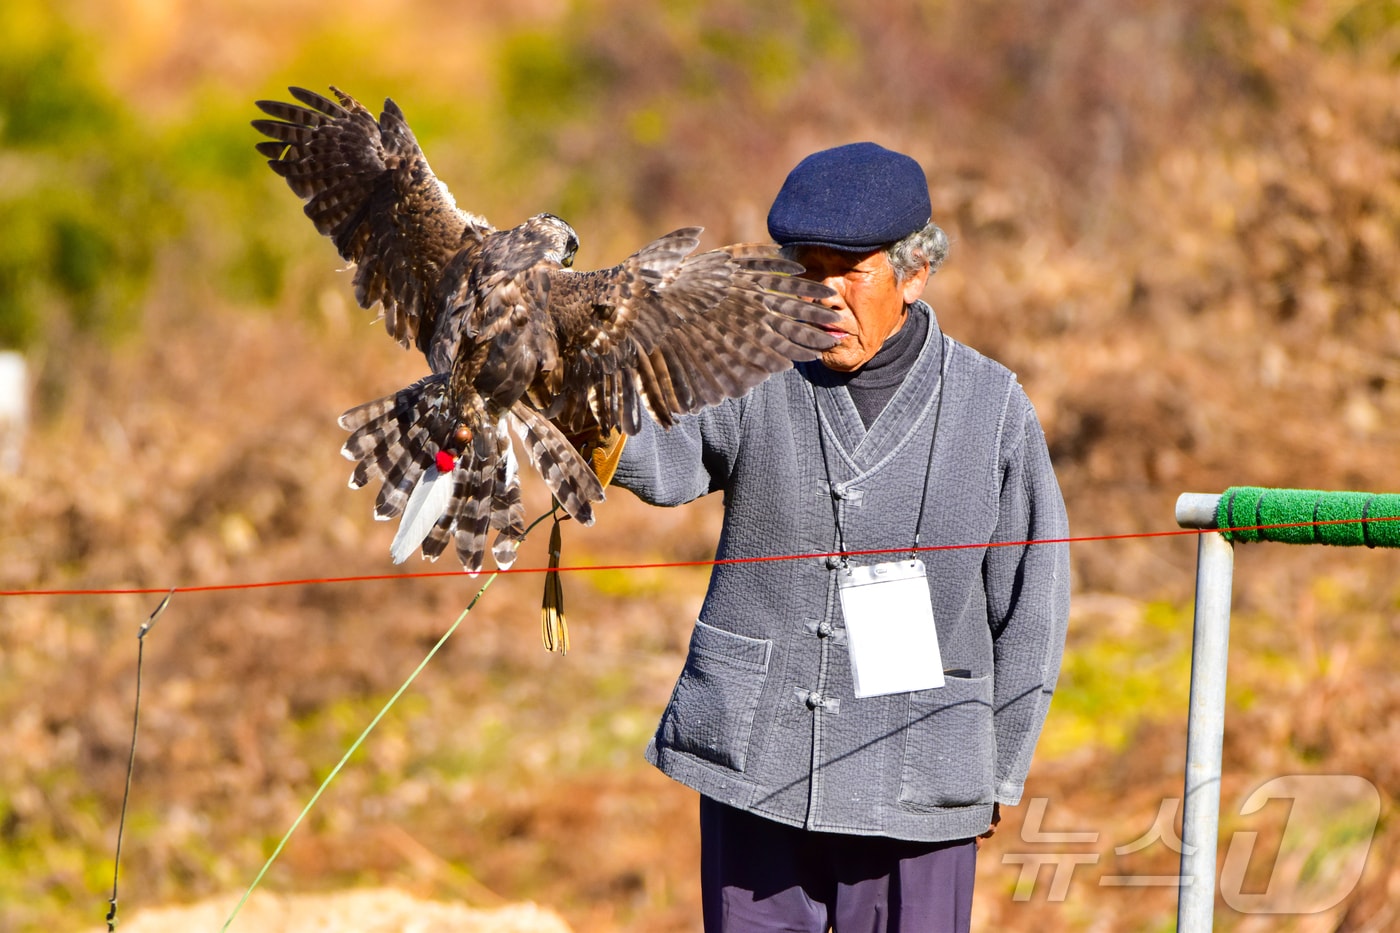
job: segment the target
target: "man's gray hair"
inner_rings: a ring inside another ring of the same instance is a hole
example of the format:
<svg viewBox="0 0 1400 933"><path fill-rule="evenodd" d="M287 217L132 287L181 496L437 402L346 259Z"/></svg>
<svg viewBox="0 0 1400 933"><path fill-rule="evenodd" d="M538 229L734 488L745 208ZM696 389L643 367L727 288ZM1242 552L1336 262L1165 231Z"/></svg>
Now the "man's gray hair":
<svg viewBox="0 0 1400 933"><path fill-rule="evenodd" d="M951 244L944 231L931 220L926 226L883 248L893 270L897 285L918 272L926 261L932 276L947 257ZM796 261L805 244L791 244L780 247L780 256Z"/></svg>
<svg viewBox="0 0 1400 933"><path fill-rule="evenodd" d="M949 239L942 229L931 221L927 225L885 248L897 282L902 282L919 271L926 261L931 275L935 272L946 258L950 247Z"/></svg>

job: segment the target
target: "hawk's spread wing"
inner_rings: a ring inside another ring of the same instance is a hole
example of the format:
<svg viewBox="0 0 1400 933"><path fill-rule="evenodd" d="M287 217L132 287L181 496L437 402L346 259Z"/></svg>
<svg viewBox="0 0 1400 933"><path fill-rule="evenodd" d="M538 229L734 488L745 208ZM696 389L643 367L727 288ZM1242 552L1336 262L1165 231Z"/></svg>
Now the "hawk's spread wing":
<svg viewBox="0 0 1400 933"><path fill-rule="evenodd" d="M256 105L274 119L255 120L254 126L271 140L256 145L272 167L306 203L305 211L321 233L331 238L343 258L356 265L354 281L357 301L367 309L381 302L387 330L405 347L414 342L427 354L441 302L438 292L448 262L492 229L484 219L459 210L451 194L432 172L399 107L388 99L379 120L353 98L332 87L338 101L295 86L289 91L302 105L264 100Z"/></svg>
<svg viewBox="0 0 1400 933"><path fill-rule="evenodd" d="M604 432L617 428L628 434L636 433L646 413L667 427L679 416L743 394L794 360L813 359L835 340L811 324L836 324L839 315L809 301L830 295L826 286L795 277L803 267L779 257L776 247L748 243L696 254L700 228L684 228L660 238L613 268L591 272L552 271L548 310L559 334L559 370L542 372L532 391L532 400L567 431L585 431L594 420Z"/></svg>

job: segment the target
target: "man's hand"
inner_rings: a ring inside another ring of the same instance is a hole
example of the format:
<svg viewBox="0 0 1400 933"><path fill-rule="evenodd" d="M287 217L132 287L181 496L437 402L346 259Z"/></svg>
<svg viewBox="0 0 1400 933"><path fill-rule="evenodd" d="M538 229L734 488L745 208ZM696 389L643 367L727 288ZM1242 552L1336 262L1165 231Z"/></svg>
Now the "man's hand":
<svg viewBox="0 0 1400 933"><path fill-rule="evenodd" d="M999 803L994 803L990 824L987 830L976 837L976 845L979 850L982 844L982 840L987 839L994 835L1001 820Z"/></svg>

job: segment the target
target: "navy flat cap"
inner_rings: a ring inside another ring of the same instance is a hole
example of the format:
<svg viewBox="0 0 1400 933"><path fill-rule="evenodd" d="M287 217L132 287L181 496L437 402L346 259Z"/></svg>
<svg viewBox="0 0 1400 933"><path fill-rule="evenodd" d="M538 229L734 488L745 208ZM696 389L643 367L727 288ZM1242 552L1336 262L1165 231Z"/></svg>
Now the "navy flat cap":
<svg viewBox="0 0 1400 933"><path fill-rule="evenodd" d="M803 159L788 175L771 208L767 220L769 234L779 245L820 245L846 251L870 251L890 244L925 226L931 218L931 205L926 177L920 165L910 157L869 142L859 142L817 152Z"/></svg>

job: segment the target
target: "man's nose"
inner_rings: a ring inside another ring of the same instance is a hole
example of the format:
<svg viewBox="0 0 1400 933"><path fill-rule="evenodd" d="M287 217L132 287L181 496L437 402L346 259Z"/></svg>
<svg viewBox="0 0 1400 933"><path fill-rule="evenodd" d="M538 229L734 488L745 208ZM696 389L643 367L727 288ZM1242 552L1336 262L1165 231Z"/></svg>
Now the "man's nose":
<svg viewBox="0 0 1400 933"><path fill-rule="evenodd" d="M828 275L819 280L830 289L832 293L827 297L822 299L818 302L824 306L838 309L844 307L844 302L842 298L844 281L844 277L837 275Z"/></svg>

